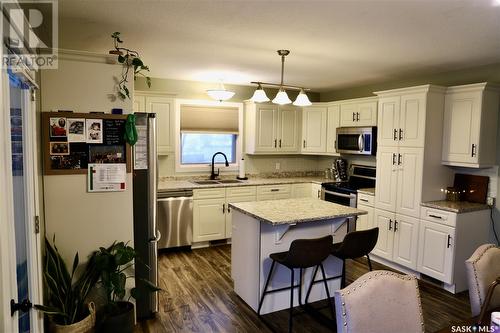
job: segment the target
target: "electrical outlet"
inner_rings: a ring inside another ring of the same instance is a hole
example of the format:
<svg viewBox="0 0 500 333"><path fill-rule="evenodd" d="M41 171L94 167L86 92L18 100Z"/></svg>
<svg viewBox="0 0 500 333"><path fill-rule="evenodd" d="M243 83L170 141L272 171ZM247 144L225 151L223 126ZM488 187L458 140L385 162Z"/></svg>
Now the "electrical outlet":
<svg viewBox="0 0 500 333"><path fill-rule="evenodd" d="M495 198L493 197L487 197L487 198L486 202L488 206L492 206L491 207L495 205Z"/></svg>
<svg viewBox="0 0 500 333"><path fill-rule="evenodd" d="M280 162L276 162L275 164L275 168L276 170L280 170Z"/></svg>

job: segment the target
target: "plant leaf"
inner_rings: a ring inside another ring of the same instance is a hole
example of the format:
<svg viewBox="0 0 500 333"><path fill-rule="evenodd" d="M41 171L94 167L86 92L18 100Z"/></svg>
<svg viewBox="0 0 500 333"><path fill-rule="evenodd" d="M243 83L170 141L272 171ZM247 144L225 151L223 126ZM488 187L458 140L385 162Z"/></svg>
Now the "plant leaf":
<svg viewBox="0 0 500 333"><path fill-rule="evenodd" d="M57 315L65 317L68 317L68 315L63 312L61 312L59 308L55 307L48 306L36 304L33 307L37 310L42 312L48 315Z"/></svg>
<svg viewBox="0 0 500 333"><path fill-rule="evenodd" d="M151 79L150 77L146 77L146 82L149 88L151 87L151 82L152 84Z"/></svg>
<svg viewBox="0 0 500 333"><path fill-rule="evenodd" d="M78 251L75 255L72 268L71 279L72 281L75 272L78 266L79 262L79 258Z"/></svg>

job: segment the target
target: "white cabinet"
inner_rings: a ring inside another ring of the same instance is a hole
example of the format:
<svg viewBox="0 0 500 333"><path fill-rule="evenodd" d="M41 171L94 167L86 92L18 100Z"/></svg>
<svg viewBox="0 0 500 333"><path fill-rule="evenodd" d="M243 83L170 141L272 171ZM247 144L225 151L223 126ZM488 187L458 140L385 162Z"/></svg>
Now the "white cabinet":
<svg viewBox="0 0 500 333"><path fill-rule="evenodd" d="M498 87L485 83L448 87L445 99L444 128L442 158L443 164L456 166L477 167L484 167L494 165L496 158L496 141L499 100Z"/></svg>
<svg viewBox="0 0 500 333"><path fill-rule="evenodd" d="M322 187L321 184L312 183L311 186L311 197L320 199L321 197L321 191Z"/></svg>
<svg viewBox="0 0 500 333"><path fill-rule="evenodd" d="M174 135L174 118L175 114L174 107L174 98L157 95L149 95L145 93L134 92L134 96L133 107L135 112L141 112L156 113L157 135L157 149L158 155L167 155L173 152L175 144Z"/></svg>
<svg viewBox="0 0 500 333"><path fill-rule="evenodd" d="M265 185L257 187L257 201L266 200L288 199L292 197L291 184L280 184L278 185Z"/></svg>
<svg viewBox="0 0 500 333"><path fill-rule="evenodd" d="M291 197L294 198L298 198L311 197L312 188L312 184L310 183L299 183L295 184L292 184L291 192L292 191Z"/></svg>
<svg viewBox="0 0 500 333"><path fill-rule="evenodd" d="M340 105L331 105L327 107L327 133L326 148L326 152L330 155L341 155L337 152L336 145L336 136L337 128L340 127Z"/></svg>
<svg viewBox="0 0 500 333"><path fill-rule="evenodd" d="M357 127L372 126L376 126L377 122L377 102L373 100L369 101L354 100L346 103L340 103L340 127Z"/></svg>
<svg viewBox="0 0 500 333"><path fill-rule="evenodd" d="M226 205L225 228L225 238L232 238L232 210L229 206L230 203L247 202L256 200L256 187L252 186L245 186L243 187L232 187L226 189Z"/></svg>
<svg viewBox="0 0 500 333"><path fill-rule="evenodd" d="M250 154L265 154L296 153L300 151L299 145L300 131L300 108L289 106L279 106L267 103L257 104L248 101L245 105L245 124L246 152Z"/></svg>
<svg viewBox="0 0 500 333"><path fill-rule="evenodd" d="M375 209L374 218L374 227L379 227L379 235L377 243L373 251L375 255L415 270L417 267L418 235L419 221L418 219L377 209Z"/></svg>
<svg viewBox="0 0 500 333"><path fill-rule="evenodd" d="M360 193L358 193L357 200L357 208L369 212L365 215L361 215L357 217L356 226L356 230L365 230L370 229L374 227L374 212L373 201L374 197L372 195L368 195Z"/></svg>
<svg viewBox="0 0 500 333"><path fill-rule="evenodd" d="M396 210L397 188L398 173L397 164L397 155L393 147L385 147L378 147L377 154L376 186L375 203L375 207L381 209L394 212Z"/></svg>
<svg viewBox="0 0 500 333"><path fill-rule="evenodd" d="M301 149L303 153L326 153L327 137L327 107L311 106L313 107L304 107L302 114L302 147Z"/></svg>

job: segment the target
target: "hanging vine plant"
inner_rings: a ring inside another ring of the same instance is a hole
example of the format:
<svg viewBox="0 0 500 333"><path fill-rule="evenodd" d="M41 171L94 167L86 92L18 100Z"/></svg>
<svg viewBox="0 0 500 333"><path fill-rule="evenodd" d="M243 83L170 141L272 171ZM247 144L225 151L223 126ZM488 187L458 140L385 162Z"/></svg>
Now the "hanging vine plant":
<svg viewBox="0 0 500 333"><path fill-rule="evenodd" d="M148 86L151 87L151 78L145 74L149 71L149 67L144 64L137 51L120 46L123 42L120 37L120 32L114 32L111 36L114 43L114 49L109 51L110 54L118 55L117 61L123 65L122 73L120 80L117 85L118 90L117 94L121 99L130 98L130 91L127 86L128 82L128 77L131 70L133 70L134 80L139 76L144 77Z"/></svg>

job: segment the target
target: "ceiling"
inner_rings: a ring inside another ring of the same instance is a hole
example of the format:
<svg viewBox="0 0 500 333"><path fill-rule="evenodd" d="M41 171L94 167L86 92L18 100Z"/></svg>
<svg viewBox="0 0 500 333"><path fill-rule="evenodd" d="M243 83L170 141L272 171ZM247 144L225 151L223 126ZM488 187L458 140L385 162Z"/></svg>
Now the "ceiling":
<svg viewBox="0 0 500 333"><path fill-rule="evenodd" d="M285 63L285 83L309 87L317 91L323 91L404 78L412 75L441 72L500 62L500 0L477 0L363 1L239 1L184 0L178 1L120 0L59 0L59 23L60 48L106 53L112 47L111 32L121 31L125 46L139 50L143 59L151 68L151 76L165 78L216 82L221 79L226 83L247 84L252 81L280 82L280 59L275 50L284 48L292 50Z"/></svg>

